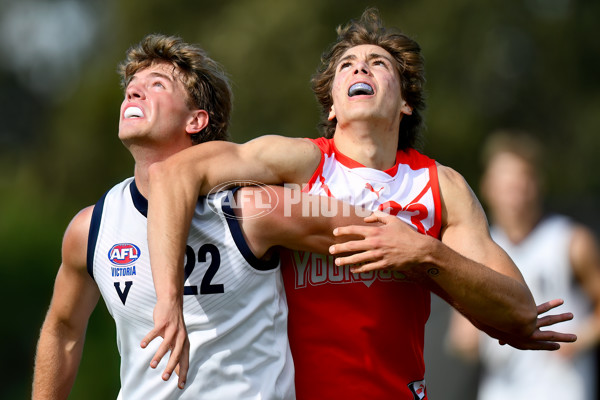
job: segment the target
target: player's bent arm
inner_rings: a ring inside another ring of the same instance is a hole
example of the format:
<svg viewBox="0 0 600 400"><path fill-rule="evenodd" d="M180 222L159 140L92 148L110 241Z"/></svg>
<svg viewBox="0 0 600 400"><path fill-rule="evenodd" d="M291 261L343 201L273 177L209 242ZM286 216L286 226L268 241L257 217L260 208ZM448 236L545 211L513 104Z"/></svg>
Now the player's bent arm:
<svg viewBox="0 0 600 400"><path fill-rule="evenodd" d="M159 301L164 298L181 298L183 277L182 265L185 245L193 213L198 197L207 193L217 187L225 188L227 183L235 181L250 181L273 184L292 183L306 183L318 165L321 157L318 147L307 139L291 138L272 135L263 136L243 144L238 144L221 141L208 142L193 146L172 156L165 161L153 164L149 169L150 183L148 218L148 234L150 255L152 262L152 271Z"/></svg>
<svg viewBox="0 0 600 400"><path fill-rule="evenodd" d="M528 288L515 265L505 252L492 241L483 209L462 176L449 168L439 166L438 171L442 201L442 220L441 241L429 236L421 234L400 219L388 214L375 213L366 220L384 223L380 228L367 230L363 227L350 226L339 228L338 232L360 234L366 239L343 243L332 247L331 253L354 252L358 253L336 259L336 264L362 264L352 268L352 272L364 272L376 269L392 269L400 271L412 280L424 285L456 308L478 326L485 327L509 334L528 336L535 330L536 307Z"/></svg>
<svg viewBox="0 0 600 400"><path fill-rule="evenodd" d="M511 334L529 336L535 328L537 314L534 300L519 270L507 254L491 239L485 214L478 200L462 176L448 167L439 166L438 170L443 211L441 242L431 254L436 274L428 276L449 296L452 305L471 319L497 330Z"/></svg>
<svg viewBox="0 0 600 400"><path fill-rule="evenodd" d="M349 224L358 225L365 225L364 219L370 212L332 198L324 196L310 195L297 190L276 186L265 188L242 188L236 193L236 197L242 206L237 211L245 238L250 248L257 257L261 257L271 248L277 246L285 247L294 250L301 250L327 254L329 247L340 240L333 233L335 228ZM255 197L267 189L278 201L272 203L268 213L262 208L256 207L265 203L261 201L254 201ZM264 216L257 218L252 217L262 212Z"/></svg>
<svg viewBox="0 0 600 400"><path fill-rule="evenodd" d="M241 145L220 141L202 143L180 152L162 162L151 165L149 169L149 180L148 237L151 266L158 302L154 312L154 329L144 338L140 338L142 348L159 335L163 337L163 343L153 358L152 364L158 364L168 347L173 349L164 375L167 380L177 363L180 367L180 387L187 373L187 364L179 362L186 355L187 338L182 309L183 277L183 265L185 245L194 209L199 195L205 194L217 186L228 182L249 180L277 184L285 182L306 183L321 160L321 154L317 146L308 140L275 136L264 136Z"/></svg>
<svg viewBox="0 0 600 400"><path fill-rule="evenodd" d="M87 272L86 264L87 240L93 206L81 211L71 222L64 235L62 247L62 263L56 276L53 295L49 309L42 327L36 353L33 384L33 400L52 399L66 399L70 393L80 362L88 320L99 299L99 291L95 283Z"/></svg>

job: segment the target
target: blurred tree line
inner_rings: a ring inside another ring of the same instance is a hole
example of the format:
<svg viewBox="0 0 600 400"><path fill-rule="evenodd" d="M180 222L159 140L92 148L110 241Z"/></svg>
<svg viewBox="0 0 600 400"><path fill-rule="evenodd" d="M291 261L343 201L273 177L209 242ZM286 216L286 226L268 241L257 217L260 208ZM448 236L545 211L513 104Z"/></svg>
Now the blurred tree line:
<svg viewBox="0 0 600 400"><path fill-rule="evenodd" d="M596 74L600 67L600 43L597 38L600 3L594 0L451 1L334 1L312 0L291 1L263 0L226 1L156 0L103 1L47 0L5 0L0 3L2 28L0 114L0 238L2 245L2 301L7 311L2 336L5 347L0 398L16 399L29 397L35 343L51 296L53 280L60 262L61 238L68 223L78 210L95 202L110 186L133 173L132 160L117 138L118 110L123 96L115 69L129 47L151 31L176 35L200 45L230 73L235 96L231 132L232 141L243 142L265 133L317 137L318 109L308 83L323 50L335 39L335 27L359 16L367 6L378 6L386 24L399 27L421 44L426 62L428 108L426 112L425 152L442 163L458 169L477 190L480 145L490 131L504 126L528 129L548 144L548 205L600 228L600 219L595 207L600 197L600 175L592 173L600 146L600 82ZM118 363L114 326L101 303L90 321L83 359L72 398L100 399L115 398L118 390ZM52 59L39 49L28 62L19 57L30 48L28 34L8 35L9 23L18 17L31 33L38 29ZM73 21L73 32L54 37L55 30L44 31L50 17L57 17L57 28Z"/></svg>

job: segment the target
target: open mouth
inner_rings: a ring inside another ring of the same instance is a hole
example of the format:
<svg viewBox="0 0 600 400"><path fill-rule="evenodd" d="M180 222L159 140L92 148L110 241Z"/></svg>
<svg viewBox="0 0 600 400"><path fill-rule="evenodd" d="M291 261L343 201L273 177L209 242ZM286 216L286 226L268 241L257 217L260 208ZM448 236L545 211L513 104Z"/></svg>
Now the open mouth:
<svg viewBox="0 0 600 400"><path fill-rule="evenodd" d="M142 111L139 107L131 106L126 109L124 113L124 117L125 119L134 118L140 118L144 116L143 112Z"/></svg>
<svg viewBox="0 0 600 400"><path fill-rule="evenodd" d="M361 83L356 83L351 86L348 91L348 96L351 97L361 95L371 95L375 94L373 88L369 85L365 83L359 82Z"/></svg>

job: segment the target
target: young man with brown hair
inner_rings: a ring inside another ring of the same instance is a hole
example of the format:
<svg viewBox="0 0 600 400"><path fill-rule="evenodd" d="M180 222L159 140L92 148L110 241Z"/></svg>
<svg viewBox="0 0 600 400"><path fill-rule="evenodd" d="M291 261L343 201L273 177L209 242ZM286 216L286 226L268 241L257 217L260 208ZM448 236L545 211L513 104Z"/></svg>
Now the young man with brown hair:
<svg viewBox="0 0 600 400"><path fill-rule="evenodd" d="M84 209L74 217L64 235L61 265L57 275L52 301L41 331L35 362L33 399L66 399L74 382L83 350L87 322L101 295L116 324L118 348L121 358L119 399L294 399L294 376L287 334L287 308L277 254L273 250L278 246L324 252L335 241L332 232L336 225L362 222L348 206L345 218L310 216L302 217L302 202L275 202L276 198L299 198L283 188L260 187L221 192L196 202L190 233L185 242L185 288L179 304L184 314L173 314L186 320L189 342L185 335L171 350L184 353L179 380L162 381L161 369L148 368L160 341L149 344L151 351L141 349L138 342L153 325L154 306L157 302L147 242L147 217L150 165L201 142L226 139L231 101L229 84L221 68L198 47L184 42L180 38L151 34L129 50L120 71L125 93L120 112L119 137L135 160L134 175L113 187L95 205Z"/></svg>
<svg viewBox="0 0 600 400"><path fill-rule="evenodd" d="M149 241L158 293L168 294L157 302L155 328L142 340L145 344L160 335L166 338L154 359L161 360L184 327L172 312L181 294L183 246L196 198L227 181L249 180L272 184L291 183L301 185L307 193L326 195L390 214L370 217L381 226L338 228L338 234L358 234L364 239L334 246L330 253L358 252L334 261L332 256L297 253L289 254L283 272L289 306L289 336L296 369L296 395L302 399L426 397L423 354L424 329L429 313L431 291L437 293L488 333L524 348L556 348L557 344L544 341L574 339L542 333L536 326L536 309L533 298L514 263L489 237L486 218L478 201L461 175L418 152L414 147L418 140L423 102L423 63L418 44L402 33L384 27L376 10L368 9L359 20L338 28L338 40L324 56L322 64L312 83L320 103L328 138L310 139L263 136L242 145L215 142L203 144L150 167ZM166 378L181 354L172 354ZM537 311L548 310L547 304Z"/></svg>

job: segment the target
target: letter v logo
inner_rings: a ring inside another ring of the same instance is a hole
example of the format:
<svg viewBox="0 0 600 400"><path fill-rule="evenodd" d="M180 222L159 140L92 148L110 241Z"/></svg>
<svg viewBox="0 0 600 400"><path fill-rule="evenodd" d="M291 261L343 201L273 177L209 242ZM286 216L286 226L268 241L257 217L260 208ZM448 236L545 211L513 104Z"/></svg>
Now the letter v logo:
<svg viewBox="0 0 600 400"><path fill-rule="evenodd" d="M132 281L126 281L125 284L125 288L124 292L122 292L120 286L120 282L114 282L115 289L121 300L124 306L131 287L133 283Z"/></svg>

